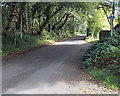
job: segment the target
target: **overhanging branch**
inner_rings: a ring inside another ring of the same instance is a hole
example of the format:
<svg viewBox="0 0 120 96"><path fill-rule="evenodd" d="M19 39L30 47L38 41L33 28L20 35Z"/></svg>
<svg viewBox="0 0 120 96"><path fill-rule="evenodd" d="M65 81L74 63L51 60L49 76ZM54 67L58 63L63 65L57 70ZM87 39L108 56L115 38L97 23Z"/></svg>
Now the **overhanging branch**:
<svg viewBox="0 0 120 96"><path fill-rule="evenodd" d="M101 5L104 12L107 18L109 24L111 25L110 21L109 20L109 16L107 15L107 11L105 9L103 5Z"/></svg>
<svg viewBox="0 0 120 96"><path fill-rule="evenodd" d="M66 12L61 19L52 26L52 30L55 30L56 26L56 25L60 24L60 22L64 19L67 14Z"/></svg>
<svg viewBox="0 0 120 96"><path fill-rule="evenodd" d="M56 29L58 30L64 26L68 19L70 14L67 14L65 19L64 22Z"/></svg>

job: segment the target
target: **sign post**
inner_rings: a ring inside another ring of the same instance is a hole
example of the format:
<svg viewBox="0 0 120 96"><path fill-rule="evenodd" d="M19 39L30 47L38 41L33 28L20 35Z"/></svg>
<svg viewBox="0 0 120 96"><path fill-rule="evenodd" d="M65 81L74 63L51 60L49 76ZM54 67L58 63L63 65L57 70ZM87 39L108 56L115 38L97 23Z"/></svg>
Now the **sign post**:
<svg viewBox="0 0 120 96"><path fill-rule="evenodd" d="M112 38L113 35L114 29L113 21L115 18L116 17L111 14L111 16L109 16L110 21L110 25L111 33L110 32Z"/></svg>
<svg viewBox="0 0 120 96"><path fill-rule="evenodd" d="M17 29L16 28L16 24L18 21L16 17L18 15L16 9L16 4L15 3L11 4L13 5L13 11L11 15L13 17L11 21L12 22L16 23L15 24L15 33L14 31L15 35L14 43L16 46L17 42L16 33Z"/></svg>

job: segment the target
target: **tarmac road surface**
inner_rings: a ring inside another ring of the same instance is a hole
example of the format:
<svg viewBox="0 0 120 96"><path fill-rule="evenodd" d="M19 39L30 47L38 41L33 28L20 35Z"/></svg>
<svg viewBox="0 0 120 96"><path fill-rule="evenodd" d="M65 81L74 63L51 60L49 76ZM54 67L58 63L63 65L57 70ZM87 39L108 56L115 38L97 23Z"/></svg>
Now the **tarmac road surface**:
<svg viewBox="0 0 120 96"><path fill-rule="evenodd" d="M98 85L95 83L90 81L85 75L80 66L82 63L83 56L86 51L91 45L91 43L88 43L84 41L85 36L77 36L64 41L58 42L57 42L49 46L44 47L33 50L29 52L26 52L22 54L18 55L13 58L9 58L9 59L3 61L2 78L2 90L3 94L117 94L117 91L112 91L114 90L107 89L102 86Z"/></svg>

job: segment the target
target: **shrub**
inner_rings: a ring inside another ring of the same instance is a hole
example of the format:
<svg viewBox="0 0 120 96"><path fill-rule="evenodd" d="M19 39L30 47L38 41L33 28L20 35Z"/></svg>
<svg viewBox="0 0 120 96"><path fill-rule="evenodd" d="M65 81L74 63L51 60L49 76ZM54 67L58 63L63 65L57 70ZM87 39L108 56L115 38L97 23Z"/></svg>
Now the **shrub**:
<svg viewBox="0 0 120 96"><path fill-rule="evenodd" d="M118 39L120 36L116 36L114 37L105 38L105 39L98 42L94 45L92 47L90 50L88 50L84 57L84 61L86 61L83 63L83 67L87 68L91 66L103 67L107 67L109 64L113 64L114 62L114 64L118 64L118 63L117 61L120 56L120 54L117 53L120 53L120 46L118 45L119 41ZM86 62L90 62L89 64L87 63ZM116 63L115 62L116 60Z"/></svg>
<svg viewBox="0 0 120 96"><path fill-rule="evenodd" d="M118 76L119 71L120 73L120 67L119 63L120 53L119 55L120 51L120 42L119 40L120 36L118 35L119 36L109 37L105 38L99 41L95 44L92 47L92 48L87 51L84 57L84 61L82 65L82 67L86 69L90 69L91 74L89 75L92 75L94 79L101 81L105 84L112 88L118 88L117 83L116 83ZM98 70L93 70L96 68ZM102 74L103 76L100 75ZM106 76L108 77L103 77ZM95 73L96 72L98 73Z"/></svg>
<svg viewBox="0 0 120 96"><path fill-rule="evenodd" d="M29 34L23 34L23 36L22 41L19 34L16 34L17 42L16 40L17 44L17 45L14 44L15 36L14 34L10 35L10 34L6 36L6 35L4 36L3 34L2 42L3 47L2 45L3 52L2 55L4 56L12 53L13 52L17 51L21 51L27 48L29 48L42 45L50 42L51 40L51 42L60 40L66 37L68 37L70 36L70 32L67 32L67 34L64 34L64 32L60 30L59 31L49 32L45 30L44 29L41 35L42 36L33 36ZM69 36L68 35L69 33Z"/></svg>

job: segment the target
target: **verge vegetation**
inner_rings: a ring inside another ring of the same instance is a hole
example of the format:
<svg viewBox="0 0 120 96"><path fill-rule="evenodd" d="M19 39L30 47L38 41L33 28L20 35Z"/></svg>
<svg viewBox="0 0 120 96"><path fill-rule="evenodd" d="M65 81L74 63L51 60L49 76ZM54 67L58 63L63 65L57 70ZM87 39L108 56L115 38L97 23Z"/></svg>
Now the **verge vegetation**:
<svg viewBox="0 0 120 96"><path fill-rule="evenodd" d="M99 81L109 87L113 89L117 89L120 87L118 86L119 82L118 80L119 76L118 74L120 71L120 67L119 63L120 53L119 55L120 51L120 40L119 42L120 36L118 35L111 37L107 37L102 39L93 45L92 48L89 49L86 53L84 57L84 61L82 67L86 69L88 72L94 79Z"/></svg>
<svg viewBox="0 0 120 96"><path fill-rule="evenodd" d="M46 31L43 31L41 35L41 36L24 35L23 34L23 39L21 40L19 35L15 37L17 37L17 45L14 45L13 38L14 40L14 35L11 35L3 37L3 43L4 41L3 45L3 49L2 56L6 56L12 53L20 51L23 51L28 48L34 48L32 47L42 46L46 44L54 43L55 41L64 40L66 38L68 38L75 35L76 34L71 34L70 32L64 33L63 33L60 31L59 30L60 34L59 35L55 34L56 33L52 34Z"/></svg>

